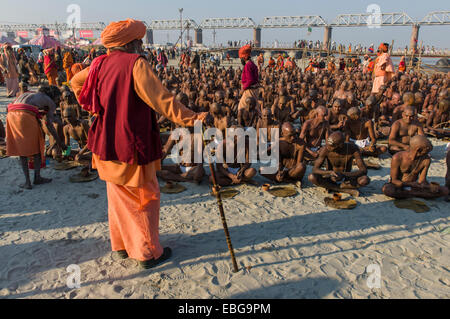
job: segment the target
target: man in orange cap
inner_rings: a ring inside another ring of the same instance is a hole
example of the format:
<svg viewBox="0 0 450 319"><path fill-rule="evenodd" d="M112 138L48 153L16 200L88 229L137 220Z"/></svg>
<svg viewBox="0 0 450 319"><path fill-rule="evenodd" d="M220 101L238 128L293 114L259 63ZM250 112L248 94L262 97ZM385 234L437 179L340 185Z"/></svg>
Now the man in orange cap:
<svg viewBox="0 0 450 319"><path fill-rule="evenodd" d="M242 86L242 96L238 106L238 110L245 108L246 104L246 99L251 96L257 100L259 100L258 98L259 80L258 69L251 59L251 51L252 49L250 45L244 45L239 51L239 57L244 68L242 74L241 80Z"/></svg>
<svg viewBox="0 0 450 319"><path fill-rule="evenodd" d="M386 84L386 82L390 80L395 71L390 55L388 53L389 44L383 42L379 47L380 54L377 58L375 62L374 69L374 75L375 77L373 83L372 93L378 93L380 87Z"/></svg>
<svg viewBox="0 0 450 319"><path fill-rule="evenodd" d="M109 24L101 34L102 42L109 52L93 60L89 68L84 69L73 77L71 84L82 107L96 116L88 135L88 147L92 152L92 166L97 169L100 177L107 184L108 212L112 250L117 252L123 259L128 257L138 260L142 268L151 268L171 257L171 249L167 247L163 249L159 241L159 222L160 194L156 171L160 169L160 160L162 156L161 142L155 112L159 113L180 126L194 126L194 122L198 120L205 121L209 113L195 113L176 100L153 72L150 64L143 55L142 40L146 33L146 26L140 21L130 19Z"/></svg>

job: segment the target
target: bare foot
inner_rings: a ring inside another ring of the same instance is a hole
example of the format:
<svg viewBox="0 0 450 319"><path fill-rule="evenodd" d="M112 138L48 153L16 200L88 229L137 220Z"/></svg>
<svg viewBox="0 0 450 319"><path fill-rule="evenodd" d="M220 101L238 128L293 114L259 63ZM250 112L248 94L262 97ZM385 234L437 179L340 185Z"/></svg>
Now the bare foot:
<svg viewBox="0 0 450 319"><path fill-rule="evenodd" d="M25 189L31 190L32 188L32 186L30 182L29 182L27 183L26 183L19 185L20 188Z"/></svg>
<svg viewBox="0 0 450 319"><path fill-rule="evenodd" d="M41 177L39 178L34 180L34 184L37 185L49 183L53 180L51 179Z"/></svg>

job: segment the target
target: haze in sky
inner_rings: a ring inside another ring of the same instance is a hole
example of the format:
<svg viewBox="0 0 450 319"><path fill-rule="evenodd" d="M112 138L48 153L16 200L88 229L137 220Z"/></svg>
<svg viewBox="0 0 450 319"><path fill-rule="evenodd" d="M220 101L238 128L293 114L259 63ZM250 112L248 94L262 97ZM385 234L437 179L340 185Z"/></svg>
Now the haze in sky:
<svg viewBox="0 0 450 319"><path fill-rule="evenodd" d="M449 0L422 1L410 0L343 0L339 1L323 0L306 1L300 0L260 0L256 1L228 0L224 1L206 0L170 0L166 1L144 0L24 0L1 0L0 23L65 23L68 16L67 7L71 4L78 4L81 9L81 22L108 22L132 18L147 21L169 19L180 19L178 8L184 8L183 17L193 19L199 24L204 18L233 17L250 17L258 24L265 16L286 16L319 15L330 24L338 14L351 13L365 13L369 4L377 4L383 13L398 12L406 12L414 21L420 21L431 11L450 11ZM371 28L366 27L336 28L332 30L332 40L338 43L368 45L394 41L394 47L403 47L410 44L411 26ZM306 28L298 29L262 29L262 41L264 45L275 42L292 44L296 39L316 40L323 40L323 28L314 28L310 34ZM422 40L424 45L433 45L438 48L450 48L449 25L446 26L421 26L419 36L419 44ZM218 29L215 35L216 43L225 43L229 40L253 40L253 29L227 30ZM176 42L179 36L179 31L154 31L154 43ZM208 44L213 43L213 30L203 30L203 43ZM193 29L189 35L193 37Z"/></svg>

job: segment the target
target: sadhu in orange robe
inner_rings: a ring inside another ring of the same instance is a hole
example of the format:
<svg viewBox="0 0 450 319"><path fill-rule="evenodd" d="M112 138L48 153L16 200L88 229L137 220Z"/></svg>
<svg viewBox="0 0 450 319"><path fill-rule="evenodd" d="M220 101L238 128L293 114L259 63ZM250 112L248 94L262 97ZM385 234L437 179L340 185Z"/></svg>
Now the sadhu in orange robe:
<svg viewBox="0 0 450 319"><path fill-rule="evenodd" d="M159 241L159 225L160 193L156 173L160 168L160 158L143 165L139 164L137 149L131 161L107 160L93 151L92 166L98 170L99 177L107 183L108 211L112 251L126 250L129 257L141 261L159 258L163 254L163 249ZM173 95L164 87L152 70L147 60L139 57L131 68L134 93L150 108L177 124L184 126L193 126L196 120L204 120L207 113L197 114L175 100ZM82 93L83 86L92 66L79 72L72 78L71 85L78 99ZM99 100L102 101L102 92L100 83ZM117 86L118 91L127 84ZM130 66L118 64L118 68Z"/></svg>

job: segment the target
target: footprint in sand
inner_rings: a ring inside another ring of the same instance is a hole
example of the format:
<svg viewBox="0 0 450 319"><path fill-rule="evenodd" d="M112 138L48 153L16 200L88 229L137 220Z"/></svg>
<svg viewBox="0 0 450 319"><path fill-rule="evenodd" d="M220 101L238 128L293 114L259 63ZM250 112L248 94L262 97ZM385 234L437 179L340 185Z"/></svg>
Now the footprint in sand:
<svg viewBox="0 0 450 319"><path fill-rule="evenodd" d="M7 277L8 281L16 280L17 279L21 278L28 273L27 269L28 268L19 266L20 267L15 267L8 271L7 273Z"/></svg>
<svg viewBox="0 0 450 319"><path fill-rule="evenodd" d="M120 292L125 288L121 287L123 286L117 285L113 287L113 289L115 292L120 294Z"/></svg>
<svg viewBox="0 0 450 319"><path fill-rule="evenodd" d="M216 275L212 280L213 285L224 286L230 285L230 269L223 262L216 266L213 266L213 270L216 274Z"/></svg>

